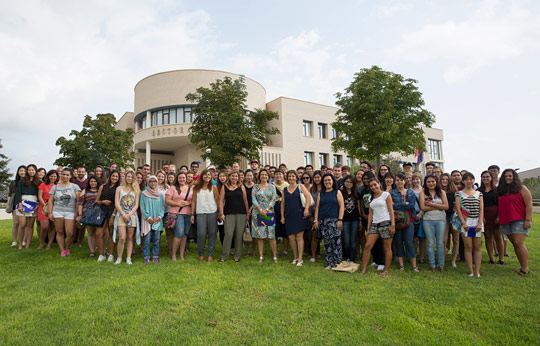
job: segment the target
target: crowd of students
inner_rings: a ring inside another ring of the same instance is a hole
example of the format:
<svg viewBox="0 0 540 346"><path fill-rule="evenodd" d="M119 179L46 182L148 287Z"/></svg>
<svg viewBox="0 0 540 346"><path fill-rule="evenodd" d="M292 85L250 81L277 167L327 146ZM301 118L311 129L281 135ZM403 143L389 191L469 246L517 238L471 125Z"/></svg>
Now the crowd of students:
<svg viewBox="0 0 540 346"><path fill-rule="evenodd" d="M292 265L304 266L304 253L310 257L310 262L316 262L321 253L320 244L322 239L327 269L347 268L359 259L362 274L366 273L369 263L380 271L381 276L388 275L393 259L401 271L405 271L405 258L409 260L412 271L419 272L418 263L424 263L426 251L430 271L446 271L445 254L451 255L451 267L457 268L458 255L466 264L468 276L480 277L483 233L490 264L505 264L507 238L512 243L520 265L516 272L521 276L529 273L527 248L524 243L530 231L532 219L532 196L513 169L500 170L495 164L481 174L479 186L471 172L454 170L449 175L432 163L426 163L426 176L414 171L411 163L404 163L401 172L394 174L387 164L376 168L364 160L357 171L351 174L351 168L340 164L315 170L312 165L290 169L285 166L259 168L258 160L253 160L244 172L236 162L230 168L218 170L212 165L200 171L199 162L192 162L190 167L170 165L153 173L150 166L122 169L115 163L106 168L99 166L87 172L85 167L45 170L34 165L20 166L10 187L7 212L13 214L12 245L21 249L30 247L37 217L38 248L50 249L57 242L62 257L69 256L74 242L81 248L86 231L90 257L97 257L97 262L132 263L132 256L140 245L144 263L159 263L161 235L165 230L168 254L172 261L183 260L192 242L196 242L198 261L213 262L218 235L223 246L218 263L226 262L232 254L234 262L239 262L245 249L248 255L254 255L258 246L258 262L264 262L264 244L269 243L274 263L292 251ZM278 239L282 244L282 253L278 253Z"/></svg>

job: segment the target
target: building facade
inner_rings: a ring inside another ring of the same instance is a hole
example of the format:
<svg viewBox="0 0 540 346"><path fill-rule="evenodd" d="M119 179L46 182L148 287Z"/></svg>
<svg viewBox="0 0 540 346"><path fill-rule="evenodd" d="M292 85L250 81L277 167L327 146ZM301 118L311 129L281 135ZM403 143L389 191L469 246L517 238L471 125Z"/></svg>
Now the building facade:
<svg viewBox="0 0 540 346"><path fill-rule="evenodd" d="M135 131L133 149L136 153L135 166L141 166L147 162L154 168L173 163L177 166L195 161L202 161L202 153L191 144L188 136L193 117L192 109L196 105L188 103L185 96L200 87L207 87L216 80L226 77L237 79L240 75L222 71L204 70L178 70L154 74L139 81L135 87L134 112L126 112L119 120L115 128L123 130L131 127ZM269 137L271 144L262 149L259 163L276 166L285 162L290 169L310 164L317 168L323 165L331 166L336 163L352 165L354 161L344 152L333 152L331 148L331 140L336 134L330 125L335 119L335 115L338 108L280 96L272 101L266 102L266 90L261 84L249 78L245 78L248 96L246 102L248 110L265 109L279 113L279 118L270 122L269 126L278 128L281 133ZM423 162L432 161L443 167L444 163L442 148L443 134L441 129L425 128L425 134L428 145ZM417 162L416 157L404 157L403 161ZM247 162L243 159L240 163L242 168L247 168Z"/></svg>

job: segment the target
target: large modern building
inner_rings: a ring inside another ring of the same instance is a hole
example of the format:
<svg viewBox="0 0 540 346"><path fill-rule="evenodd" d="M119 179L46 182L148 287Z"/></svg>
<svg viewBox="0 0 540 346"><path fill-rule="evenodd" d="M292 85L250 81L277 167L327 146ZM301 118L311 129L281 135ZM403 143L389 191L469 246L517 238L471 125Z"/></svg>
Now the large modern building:
<svg viewBox="0 0 540 346"><path fill-rule="evenodd" d="M193 118L192 110L195 105L188 103L184 96L200 87L207 87L213 82L224 77L239 78L240 75L221 71L205 70L178 70L154 74L139 81L135 87L134 112L126 112L119 120L115 128L123 130L129 128L134 129L134 150L136 154L136 165L141 166L148 162L153 168L172 163L179 165L202 160L202 153L191 144L188 135ZM249 78L245 78L248 93L246 105L248 110L263 109L278 112L279 118L271 122L269 126L278 128L281 133L269 137L271 144L262 148L260 164L278 165L285 162L289 168L309 164L318 167L322 165L332 165L337 162L351 165L353 160L344 152L333 152L331 148L331 138L336 135L330 124L334 121L338 108L321 104L284 97L279 97L271 101L266 102L266 90L261 84ZM443 136L442 130L426 127L425 134L428 145L423 162L432 161L443 167L444 162L442 146ZM416 164L416 157L401 158ZM243 168L247 167L247 162L243 160L239 163Z"/></svg>

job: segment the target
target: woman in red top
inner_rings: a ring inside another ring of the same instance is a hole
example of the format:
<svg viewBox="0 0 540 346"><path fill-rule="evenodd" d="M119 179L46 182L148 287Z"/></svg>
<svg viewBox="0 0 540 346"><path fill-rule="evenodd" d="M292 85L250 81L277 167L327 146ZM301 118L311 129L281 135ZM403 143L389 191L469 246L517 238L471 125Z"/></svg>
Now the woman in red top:
<svg viewBox="0 0 540 346"><path fill-rule="evenodd" d="M528 251L524 242L529 233L532 223L532 195L526 186L522 185L520 180L515 170L511 169L505 169L502 174L502 178L497 189L498 195L498 205L500 229L502 234L507 236L512 243L521 266L516 272L521 276L529 274L528 259Z"/></svg>
<svg viewBox="0 0 540 346"><path fill-rule="evenodd" d="M44 247L45 238L48 236L48 243L46 249L50 249L52 245L54 238L55 234L54 223L49 223L48 214L46 216L43 211L47 212L47 204L49 197L49 191L56 183L58 179L58 175L56 170L50 170L45 176L44 181L38 187L38 198L39 204L37 220L38 220L41 226L41 231L39 234L39 245L38 250Z"/></svg>

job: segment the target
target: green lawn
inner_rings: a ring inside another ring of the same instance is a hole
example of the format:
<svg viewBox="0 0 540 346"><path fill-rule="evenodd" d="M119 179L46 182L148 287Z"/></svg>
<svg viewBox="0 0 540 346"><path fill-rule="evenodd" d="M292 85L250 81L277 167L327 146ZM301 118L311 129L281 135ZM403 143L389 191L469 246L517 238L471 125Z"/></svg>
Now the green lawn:
<svg viewBox="0 0 540 346"><path fill-rule="evenodd" d="M193 247L185 262L173 262L164 257L161 264L142 264L141 255L134 257L134 265L102 263L89 259L87 248L74 248L70 257L61 259L56 246L51 250L36 250L36 237L30 250L19 251L11 247L11 221L0 221L0 344L97 344L189 344L212 345L237 344L312 344L357 345L361 344L460 345L523 345L540 344L540 244L539 225L535 227L526 243L530 252L531 275L520 277L512 271L519 266L516 258L508 259L505 266L487 264L487 254L482 265L482 278L469 278L463 263L445 273L430 273L425 265L421 266L422 273L413 273L408 265L405 272L399 272L395 263L389 276L381 279L371 267L367 275L339 273L324 270L324 260L299 268L282 259L278 265L271 262L269 252L264 263L258 263L255 257L243 257L241 263L198 263ZM539 215L534 224L540 224ZM167 250L163 241L162 252Z"/></svg>

